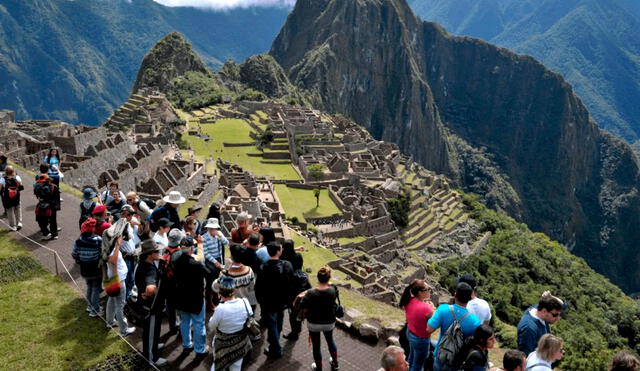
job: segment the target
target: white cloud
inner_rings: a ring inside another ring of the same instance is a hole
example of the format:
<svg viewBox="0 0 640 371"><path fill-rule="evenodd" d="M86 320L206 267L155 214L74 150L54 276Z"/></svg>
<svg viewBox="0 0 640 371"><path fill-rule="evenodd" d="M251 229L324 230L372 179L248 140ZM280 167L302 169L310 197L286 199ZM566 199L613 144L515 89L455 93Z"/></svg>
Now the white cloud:
<svg viewBox="0 0 640 371"><path fill-rule="evenodd" d="M264 7L290 7L294 5L296 0L153 0L163 5L172 7L179 6L186 6L202 8L217 9L224 9L253 7L257 6Z"/></svg>

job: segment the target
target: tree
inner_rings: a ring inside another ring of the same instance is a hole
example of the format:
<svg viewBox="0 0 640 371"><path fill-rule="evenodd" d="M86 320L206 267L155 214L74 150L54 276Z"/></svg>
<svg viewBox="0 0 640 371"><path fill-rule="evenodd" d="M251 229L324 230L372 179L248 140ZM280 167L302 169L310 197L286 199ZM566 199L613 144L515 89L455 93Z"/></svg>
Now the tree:
<svg viewBox="0 0 640 371"><path fill-rule="evenodd" d="M322 164L312 164L307 167L307 171L309 178L315 181L319 181L323 179L324 177L324 172L325 166Z"/></svg>
<svg viewBox="0 0 640 371"><path fill-rule="evenodd" d="M316 199L316 207L319 207L320 190L319 188L315 188L317 189L314 189L314 195Z"/></svg>

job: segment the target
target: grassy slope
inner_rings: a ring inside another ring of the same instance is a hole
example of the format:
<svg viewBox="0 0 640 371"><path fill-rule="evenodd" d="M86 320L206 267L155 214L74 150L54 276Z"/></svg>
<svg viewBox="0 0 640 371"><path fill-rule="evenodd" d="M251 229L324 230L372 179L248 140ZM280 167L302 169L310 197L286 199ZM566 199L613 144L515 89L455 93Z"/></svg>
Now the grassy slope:
<svg viewBox="0 0 640 371"><path fill-rule="evenodd" d="M85 368L93 365L112 355L121 354L130 350L114 331L108 332L101 320L88 317L85 311L86 303L68 284L43 269L23 280L0 284L0 313L4 313L0 322L0 343L7 345L0 348L0 368L11 370L45 369L52 370L64 370ZM31 255L3 231L0 235L0 260Z"/></svg>

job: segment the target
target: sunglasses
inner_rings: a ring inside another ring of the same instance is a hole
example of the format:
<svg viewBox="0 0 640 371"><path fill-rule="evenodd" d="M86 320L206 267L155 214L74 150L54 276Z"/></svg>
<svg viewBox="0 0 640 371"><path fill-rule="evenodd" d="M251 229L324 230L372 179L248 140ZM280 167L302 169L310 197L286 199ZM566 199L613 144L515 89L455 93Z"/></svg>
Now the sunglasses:
<svg viewBox="0 0 640 371"><path fill-rule="evenodd" d="M561 312L557 312L555 313L551 313L552 317L556 318L560 316L561 314Z"/></svg>

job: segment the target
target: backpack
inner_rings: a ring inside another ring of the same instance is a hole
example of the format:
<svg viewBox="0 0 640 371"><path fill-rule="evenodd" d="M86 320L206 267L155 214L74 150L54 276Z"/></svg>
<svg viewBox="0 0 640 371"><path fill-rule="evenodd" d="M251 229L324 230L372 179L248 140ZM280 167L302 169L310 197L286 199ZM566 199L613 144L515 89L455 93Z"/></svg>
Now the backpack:
<svg viewBox="0 0 640 371"><path fill-rule="evenodd" d="M160 260L160 268L163 279L164 278L170 279L174 277L174 273L172 261L172 254L177 251L181 251L179 247L172 248L167 246L166 251L162 256Z"/></svg>
<svg viewBox="0 0 640 371"><path fill-rule="evenodd" d="M140 197L137 203L137 205L138 209L141 201L145 203L151 210L154 210L156 207L156 202L151 199L144 197Z"/></svg>
<svg viewBox="0 0 640 371"><path fill-rule="evenodd" d="M293 279L294 281L293 285L295 289L295 293L296 295L311 288L311 286L309 282L308 276L305 272L300 269L294 271L293 275Z"/></svg>
<svg viewBox="0 0 640 371"><path fill-rule="evenodd" d="M80 209L81 213L79 221L79 224L82 225L85 221L91 217L92 217L92 213L97 204L94 200L91 205L88 209L85 209L84 205L84 201L80 203Z"/></svg>
<svg viewBox="0 0 640 371"><path fill-rule="evenodd" d="M462 329L461 322L471 313L467 311L459 320L456 316L452 305L448 305L454 320L447 330L444 334L440 343L438 346L437 354L438 360L447 365L454 366L459 364L461 351L465 343L465 337Z"/></svg>
<svg viewBox="0 0 640 371"><path fill-rule="evenodd" d="M6 194L9 199L14 199L18 197L19 193L18 184L17 179L12 177L13 178L7 178L5 182L6 190Z"/></svg>
<svg viewBox="0 0 640 371"><path fill-rule="evenodd" d="M52 195L53 191L52 187L48 187L46 183L38 182L34 184L34 193L38 198L47 199Z"/></svg>

